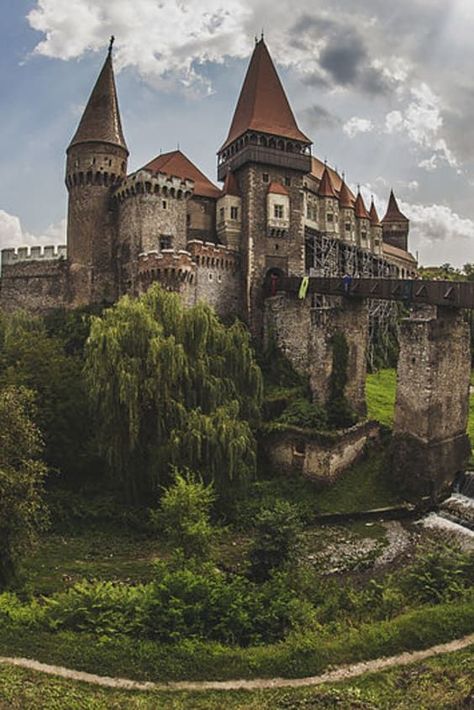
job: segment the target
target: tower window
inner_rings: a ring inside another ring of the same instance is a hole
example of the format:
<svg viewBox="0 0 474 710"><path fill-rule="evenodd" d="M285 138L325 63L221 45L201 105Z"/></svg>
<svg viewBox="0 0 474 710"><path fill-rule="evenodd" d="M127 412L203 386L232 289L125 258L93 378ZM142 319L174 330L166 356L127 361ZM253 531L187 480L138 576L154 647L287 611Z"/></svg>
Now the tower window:
<svg viewBox="0 0 474 710"><path fill-rule="evenodd" d="M291 178L289 176L285 176L285 184L286 186L290 186L291 184Z"/></svg>
<svg viewBox="0 0 474 710"><path fill-rule="evenodd" d="M262 177L263 182L268 183L269 181L269 175L268 173L264 173L263 172Z"/></svg>
<svg viewBox="0 0 474 710"><path fill-rule="evenodd" d="M352 223L349 222L345 223L345 230L346 232L350 232L351 230L351 224Z"/></svg>
<svg viewBox="0 0 474 710"><path fill-rule="evenodd" d="M191 215L188 213L186 216L186 220L187 226L190 226L191 224Z"/></svg>
<svg viewBox="0 0 474 710"><path fill-rule="evenodd" d="M167 209L167 202L168 201L164 200L162 202L162 207L163 209Z"/></svg>
<svg viewBox="0 0 474 710"><path fill-rule="evenodd" d="M327 221L329 222L333 222L334 217L333 213L327 213Z"/></svg>
<svg viewBox="0 0 474 710"><path fill-rule="evenodd" d="M284 217L284 206L280 204L275 204L274 207L274 218L279 219L283 219Z"/></svg>
<svg viewBox="0 0 474 710"><path fill-rule="evenodd" d="M361 233L361 237L364 241L367 237L367 233L364 231L362 231Z"/></svg>
<svg viewBox="0 0 474 710"><path fill-rule="evenodd" d="M169 249L173 248L172 247L172 237L169 235L161 235L159 240L160 250Z"/></svg>
<svg viewBox="0 0 474 710"><path fill-rule="evenodd" d="M232 220L237 220L238 218L238 208L234 206L231 206L230 211L230 215Z"/></svg>

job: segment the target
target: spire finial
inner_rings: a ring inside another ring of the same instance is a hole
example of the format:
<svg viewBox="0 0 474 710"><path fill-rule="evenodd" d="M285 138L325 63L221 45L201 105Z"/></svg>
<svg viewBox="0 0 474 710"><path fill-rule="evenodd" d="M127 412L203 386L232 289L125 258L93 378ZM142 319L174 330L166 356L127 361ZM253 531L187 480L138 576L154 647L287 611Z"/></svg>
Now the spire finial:
<svg viewBox="0 0 474 710"><path fill-rule="evenodd" d="M113 35L111 35L109 44L108 51L109 56L111 55L113 46L115 40L115 36Z"/></svg>
<svg viewBox="0 0 474 710"><path fill-rule="evenodd" d="M358 193L360 193L360 183L357 184Z"/></svg>
<svg viewBox="0 0 474 710"><path fill-rule="evenodd" d="M342 181L345 182L345 171L342 171Z"/></svg>
<svg viewBox="0 0 474 710"><path fill-rule="evenodd" d="M261 35L261 41L265 40L264 39L264 29L262 26Z"/></svg>
<svg viewBox="0 0 474 710"><path fill-rule="evenodd" d="M255 44L258 44L258 37L256 34L254 38L255 40Z"/></svg>

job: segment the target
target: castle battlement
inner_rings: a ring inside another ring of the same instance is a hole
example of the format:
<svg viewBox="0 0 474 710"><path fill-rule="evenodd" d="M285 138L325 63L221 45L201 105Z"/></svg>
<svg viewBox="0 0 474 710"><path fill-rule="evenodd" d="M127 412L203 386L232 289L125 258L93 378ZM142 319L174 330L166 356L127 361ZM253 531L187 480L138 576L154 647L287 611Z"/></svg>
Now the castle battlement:
<svg viewBox="0 0 474 710"><path fill-rule="evenodd" d="M145 169L141 169L125 178L114 192L114 197L121 202L127 199L138 195L149 194L159 195L164 198L181 199L187 199L193 194L194 188L194 181L189 179L185 179L159 172L153 173Z"/></svg>
<svg viewBox="0 0 474 710"><path fill-rule="evenodd" d="M67 255L67 245L47 246L27 246L15 248L7 248L1 250L1 262L2 266L15 264L20 262L42 260L53 260L66 259Z"/></svg>
<svg viewBox="0 0 474 710"><path fill-rule="evenodd" d="M239 254L224 245L206 242L199 240L190 240L187 244L190 254L198 266L224 269L229 270L237 270L240 266L240 261Z"/></svg>

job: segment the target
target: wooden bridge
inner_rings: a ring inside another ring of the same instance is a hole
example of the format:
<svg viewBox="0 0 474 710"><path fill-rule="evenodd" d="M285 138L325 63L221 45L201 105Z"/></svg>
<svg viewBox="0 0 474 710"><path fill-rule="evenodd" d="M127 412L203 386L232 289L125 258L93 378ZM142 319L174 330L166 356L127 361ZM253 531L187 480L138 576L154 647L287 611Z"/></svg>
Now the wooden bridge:
<svg viewBox="0 0 474 710"><path fill-rule="evenodd" d="M374 299L402 301L408 304L425 304L465 309L474 309L474 282L468 282L388 279L372 278L324 277L310 277L306 294L315 294L333 296L343 296ZM290 277L278 276L266 282L265 293L268 297L282 291L297 296L302 283L302 277Z"/></svg>

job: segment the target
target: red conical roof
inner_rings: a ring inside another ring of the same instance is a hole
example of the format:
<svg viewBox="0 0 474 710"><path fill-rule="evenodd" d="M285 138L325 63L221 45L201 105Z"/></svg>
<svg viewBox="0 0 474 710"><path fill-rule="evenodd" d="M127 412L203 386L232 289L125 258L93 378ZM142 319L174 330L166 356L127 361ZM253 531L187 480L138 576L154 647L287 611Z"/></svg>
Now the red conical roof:
<svg viewBox="0 0 474 710"><path fill-rule="evenodd" d="M240 193L235 175L231 172L228 172L225 178L222 193L222 195L226 195L239 196L240 198Z"/></svg>
<svg viewBox="0 0 474 710"><path fill-rule="evenodd" d="M355 215L360 218L366 219L370 219L369 215L366 208L362 195L359 190L356 198L355 205Z"/></svg>
<svg viewBox="0 0 474 710"><path fill-rule="evenodd" d="M354 209L354 201L351 193L343 178L342 178L341 187L339 193L339 200L341 208L350 208Z"/></svg>
<svg viewBox="0 0 474 710"><path fill-rule="evenodd" d="M330 197L337 198L336 192L335 192L331 177L327 167L325 167L321 180L318 191L318 195L322 197Z"/></svg>
<svg viewBox="0 0 474 710"><path fill-rule="evenodd" d="M142 168L151 172L161 172L171 176L175 176L180 178L193 180L195 184L194 189L194 194L198 196L217 198L221 196L221 192L218 187L213 184L180 150L175 150L158 156L147 164Z"/></svg>
<svg viewBox="0 0 474 710"><path fill-rule="evenodd" d="M247 71L227 138L221 149L222 150L249 130L267 133L302 142L306 144L312 143L299 129L280 80L263 38L256 45Z"/></svg>
<svg viewBox="0 0 474 710"><path fill-rule="evenodd" d="M103 142L119 146L127 150L122 128L113 69L111 47L110 47L107 57L89 99L76 132L69 147L77 144L91 142Z"/></svg>
<svg viewBox="0 0 474 710"><path fill-rule="evenodd" d="M386 222L397 222L402 221L409 222L408 218L400 212L396 198L395 198L393 190L391 190L389 201L386 214L382 220L382 224Z"/></svg>
<svg viewBox="0 0 474 710"><path fill-rule="evenodd" d="M372 199L369 213L370 221L372 226L380 226L380 222L373 198Z"/></svg>

